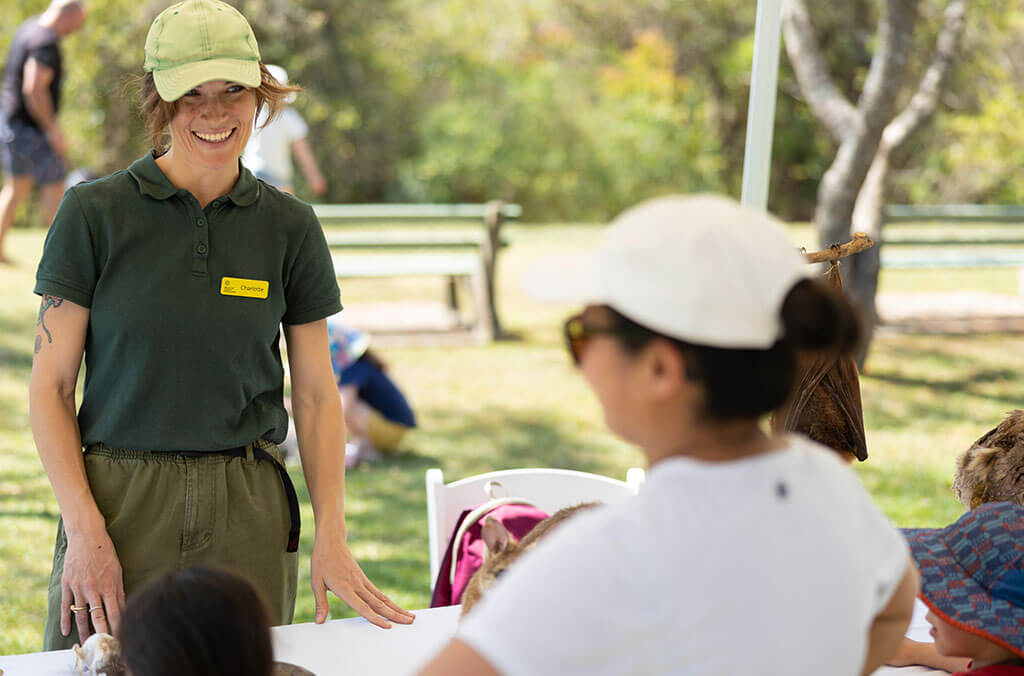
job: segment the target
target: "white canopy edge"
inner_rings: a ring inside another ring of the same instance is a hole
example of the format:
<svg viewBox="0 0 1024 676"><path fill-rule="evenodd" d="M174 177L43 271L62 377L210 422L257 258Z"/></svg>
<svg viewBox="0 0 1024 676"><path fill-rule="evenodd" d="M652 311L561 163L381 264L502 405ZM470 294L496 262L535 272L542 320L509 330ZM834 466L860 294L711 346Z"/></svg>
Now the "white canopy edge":
<svg viewBox="0 0 1024 676"><path fill-rule="evenodd" d="M783 0L758 0L756 18L753 56L743 170L741 204L754 208L766 210L769 187L781 37L781 7Z"/></svg>

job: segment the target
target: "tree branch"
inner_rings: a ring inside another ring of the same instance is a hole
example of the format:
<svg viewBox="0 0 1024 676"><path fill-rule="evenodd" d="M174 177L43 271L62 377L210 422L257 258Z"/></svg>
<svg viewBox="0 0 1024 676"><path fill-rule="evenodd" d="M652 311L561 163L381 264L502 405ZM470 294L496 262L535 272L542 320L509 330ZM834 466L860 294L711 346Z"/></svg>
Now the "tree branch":
<svg viewBox="0 0 1024 676"><path fill-rule="evenodd" d="M857 107L867 127L880 130L889 121L902 85L913 41L914 27L916 21L918 0L883 0L878 23L878 43Z"/></svg>
<svg viewBox="0 0 1024 676"><path fill-rule="evenodd" d="M837 142L842 142L858 124L857 111L831 80L828 68L818 44L810 20L805 0L784 0L782 16L786 51L802 90L814 115L821 120Z"/></svg>
<svg viewBox="0 0 1024 676"><path fill-rule="evenodd" d="M924 74L917 90L906 107L884 130L882 140L883 149L889 151L899 147L923 125L936 110L939 96L959 50L959 45L966 23L966 11L968 0L950 0L944 13L943 26L936 40L936 49L931 61Z"/></svg>

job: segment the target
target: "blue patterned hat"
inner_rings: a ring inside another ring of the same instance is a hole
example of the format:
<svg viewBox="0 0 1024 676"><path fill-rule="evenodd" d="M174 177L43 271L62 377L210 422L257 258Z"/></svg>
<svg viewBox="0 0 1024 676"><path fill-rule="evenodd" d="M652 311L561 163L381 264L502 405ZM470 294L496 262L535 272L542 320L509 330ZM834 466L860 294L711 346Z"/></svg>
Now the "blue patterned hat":
<svg viewBox="0 0 1024 676"><path fill-rule="evenodd" d="M943 529L903 529L921 576L921 599L940 617L954 626L992 641L1024 658L1024 507L1007 502L985 504L964 514L957 522Z"/></svg>

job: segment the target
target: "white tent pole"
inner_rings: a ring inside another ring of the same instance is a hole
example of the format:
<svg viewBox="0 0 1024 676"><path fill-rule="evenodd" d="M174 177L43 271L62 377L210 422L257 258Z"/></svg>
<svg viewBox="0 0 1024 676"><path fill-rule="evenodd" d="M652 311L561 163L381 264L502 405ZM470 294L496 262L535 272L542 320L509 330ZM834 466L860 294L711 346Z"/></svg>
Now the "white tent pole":
<svg viewBox="0 0 1024 676"><path fill-rule="evenodd" d="M756 17L753 59L747 120L741 201L743 205L762 209L766 209L769 185L772 146L781 36L781 5L783 0L758 0Z"/></svg>

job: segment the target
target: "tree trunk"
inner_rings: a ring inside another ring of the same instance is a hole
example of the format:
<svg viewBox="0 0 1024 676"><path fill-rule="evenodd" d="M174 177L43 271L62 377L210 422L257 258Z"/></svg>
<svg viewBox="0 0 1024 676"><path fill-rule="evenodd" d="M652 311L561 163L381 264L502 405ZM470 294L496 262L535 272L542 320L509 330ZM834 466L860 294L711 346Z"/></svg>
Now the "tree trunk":
<svg viewBox="0 0 1024 676"><path fill-rule="evenodd" d="M912 41L917 12L917 0L893 0L882 3L878 27L878 46L855 112L837 132L842 133L838 152L819 189L819 199L814 218L821 247L849 239L854 208L860 188L871 166L886 126L890 122L898 95L901 90Z"/></svg>
<svg viewBox="0 0 1024 676"><path fill-rule="evenodd" d="M882 229L884 225L888 181L892 154L926 123L937 107L939 94L952 67L965 25L968 0L950 0L944 13L943 27L936 40L936 50L912 98L903 111L885 127L876 154L858 195L852 218L854 230L864 232L875 240L876 247L853 257L847 288L861 309L865 332L864 340L856 355L858 366L863 372L871 342L878 323L877 302L881 251L884 244Z"/></svg>
<svg viewBox="0 0 1024 676"><path fill-rule="evenodd" d="M875 241L875 246L852 257L847 276L846 288L860 309L865 334L864 339L855 356L859 370L863 373L867 354L878 322L876 298L880 268L880 252L884 243L882 239L887 179L889 173L891 149L883 142L877 152L858 195L852 218L854 231L863 232Z"/></svg>
<svg viewBox="0 0 1024 676"><path fill-rule="evenodd" d="M785 0L783 16L787 52L808 105L840 146L820 185L814 221L822 248L849 239L851 230L864 232L876 241L876 246L852 258L847 273L847 290L862 310L866 336L856 360L862 370L878 319L876 305L887 182L892 154L927 121L937 107L938 97L958 52L969 0L949 0L932 59L906 108L893 119L893 108L900 92L916 18L917 0L882 0L876 51L860 98L855 108L835 87L813 32L805 0Z"/></svg>

